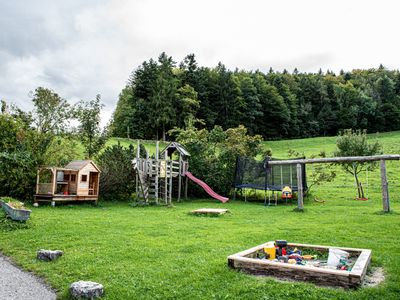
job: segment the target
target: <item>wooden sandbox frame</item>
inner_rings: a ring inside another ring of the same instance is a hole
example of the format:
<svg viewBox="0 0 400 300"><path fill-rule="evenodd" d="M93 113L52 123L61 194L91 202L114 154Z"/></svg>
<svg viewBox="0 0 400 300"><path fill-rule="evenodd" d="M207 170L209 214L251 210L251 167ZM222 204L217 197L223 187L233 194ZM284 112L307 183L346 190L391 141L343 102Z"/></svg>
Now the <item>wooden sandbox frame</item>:
<svg viewBox="0 0 400 300"><path fill-rule="evenodd" d="M257 251L261 250L268 244L274 242L268 242L263 244L241 252L228 256L228 266L232 268L244 271L244 272L256 275L267 275L279 278L305 281L314 283L319 285L349 288L356 288L360 286L364 278L371 259L372 250L367 249L363 249L315 245L294 243L288 243L288 247L293 247L311 249L323 252L328 252L329 248L333 248L343 250L349 252L351 256L357 255L358 257L351 271L338 270L291 264L269 260L263 260L255 258Z"/></svg>

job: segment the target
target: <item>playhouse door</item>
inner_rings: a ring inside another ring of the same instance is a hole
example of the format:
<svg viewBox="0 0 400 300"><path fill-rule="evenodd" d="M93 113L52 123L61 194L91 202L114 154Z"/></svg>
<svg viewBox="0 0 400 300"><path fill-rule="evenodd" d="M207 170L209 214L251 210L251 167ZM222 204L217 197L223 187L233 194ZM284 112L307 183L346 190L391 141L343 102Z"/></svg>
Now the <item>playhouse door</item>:
<svg viewBox="0 0 400 300"><path fill-rule="evenodd" d="M89 195L98 195L98 173L90 172L89 177Z"/></svg>

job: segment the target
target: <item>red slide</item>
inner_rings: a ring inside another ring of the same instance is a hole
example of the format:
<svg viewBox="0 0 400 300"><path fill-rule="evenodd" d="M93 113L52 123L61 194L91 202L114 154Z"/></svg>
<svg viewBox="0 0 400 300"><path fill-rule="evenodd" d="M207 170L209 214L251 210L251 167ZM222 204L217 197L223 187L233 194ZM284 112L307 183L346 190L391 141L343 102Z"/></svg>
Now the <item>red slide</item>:
<svg viewBox="0 0 400 300"><path fill-rule="evenodd" d="M187 171L185 175L194 182L200 186L212 197L224 203L230 200L228 198L221 196L212 190L206 183L199 179L195 177L192 173L188 172Z"/></svg>

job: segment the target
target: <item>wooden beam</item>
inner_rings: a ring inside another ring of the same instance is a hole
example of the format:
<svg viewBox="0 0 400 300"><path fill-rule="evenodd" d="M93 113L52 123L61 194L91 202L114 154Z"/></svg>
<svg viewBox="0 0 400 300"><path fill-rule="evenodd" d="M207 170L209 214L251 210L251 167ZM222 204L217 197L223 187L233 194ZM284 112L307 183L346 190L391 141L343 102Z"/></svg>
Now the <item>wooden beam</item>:
<svg viewBox="0 0 400 300"><path fill-rule="evenodd" d="M37 171L37 175L36 188L36 194L39 194L39 190L40 176L40 170L42 169L38 169Z"/></svg>
<svg viewBox="0 0 400 300"><path fill-rule="evenodd" d="M381 183L382 187L382 195L383 211L386 213L390 212L390 204L389 195L387 178L386 171L386 165L385 160L382 159L380 162Z"/></svg>
<svg viewBox="0 0 400 300"><path fill-rule="evenodd" d="M392 155L384 155L366 156L344 157L321 158L305 159L283 160L274 160L268 161L268 165L278 165L297 164L301 164L324 163L329 163L352 162L366 162L370 161L393 160L400 160L400 154L394 154Z"/></svg>
<svg viewBox="0 0 400 300"><path fill-rule="evenodd" d="M303 198L303 193L302 168L302 164L298 163L297 166L297 182L298 190L297 194L298 202L298 208L299 210L303 210L304 209Z"/></svg>
<svg viewBox="0 0 400 300"><path fill-rule="evenodd" d="M182 179L182 175L183 171L182 169L183 167L182 162L182 158L180 154L179 157L179 167L178 184L178 202L182 201L181 200L181 191Z"/></svg>
<svg viewBox="0 0 400 300"><path fill-rule="evenodd" d="M155 163L155 200L158 205L159 192L158 187L159 189L159 142L157 139L156 146Z"/></svg>

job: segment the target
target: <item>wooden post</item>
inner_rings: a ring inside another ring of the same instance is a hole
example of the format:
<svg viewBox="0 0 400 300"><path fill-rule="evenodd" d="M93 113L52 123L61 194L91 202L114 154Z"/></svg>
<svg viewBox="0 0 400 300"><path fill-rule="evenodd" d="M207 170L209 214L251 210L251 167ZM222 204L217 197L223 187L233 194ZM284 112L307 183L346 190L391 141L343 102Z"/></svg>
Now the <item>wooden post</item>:
<svg viewBox="0 0 400 300"><path fill-rule="evenodd" d="M155 199L155 200L158 205L158 191L159 173L159 141L157 141L156 144L155 164Z"/></svg>
<svg viewBox="0 0 400 300"><path fill-rule="evenodd" d="M164 152L165 169L164 186L164 194L165 204L168 204L168 168L167 155L167 151Z"/></svg>
<svg viewBox="0 0 400 300"><path fill-rule="evenodd" d="M386 166L385 161L383 158L380 162L381 181L382 189L382 195L383 211L386 213L390 212L390 204L389 195L387 178L386 171Z"/></svg>
<svg viewBox="0 0 400 300"><path fill-rule="evenodd" d="M302 166L301 164L297 164L297 177L298 195L298 210L302 210L304 209L303 198L303 190L302 173Z"/></svg>
<svg viewBox="0 0 400 300"><path fill-rule="evenodd" d="M140 167L139 166L139 152L140 154L139 148L140 144L138 139L137 141L137 145L136 156L136 187L136 196L138 199L139 195L139 175L138 175Z"/></svg>
<svg viewBox="0 0 400 300"><path fill-rule="evenodd" d="M40 176L40 169L37 170L37 174L36 189L36 194L39 194L39 190Z"/></svg>
<svg viewBox="0 0 400 300"><path fill-rule="evenodd" d="M57 184L57 170L56 168L52 168L53 179L52 184L52 195L55 195Z"/></svg>
<svg viewBox="0 0 400 300"><path fill-rule="evenodd" d="M167 204L171 205L172 203L172 193L173 177L173 162L171 157L170 164L170 170L169 187L169 203Z"/></svg>
<svg viewBox="0 0 400 300"><path fill-rule="evenodd" d="M185 176L185 184L184 195L186 201L188 198L188 178L189 177Z"/></svg>
<svg viewBox="0 0 400 300"><path fill-rule="evenodd" d="M178 177L179 175L178 180L178 202L182 201L181 200L181 191L182 179L183 169L182 158L180 154L179 157L179 172Z"/></svg>

